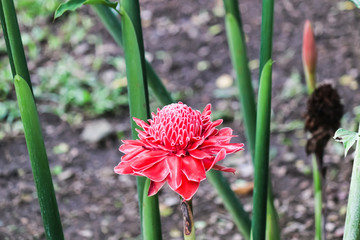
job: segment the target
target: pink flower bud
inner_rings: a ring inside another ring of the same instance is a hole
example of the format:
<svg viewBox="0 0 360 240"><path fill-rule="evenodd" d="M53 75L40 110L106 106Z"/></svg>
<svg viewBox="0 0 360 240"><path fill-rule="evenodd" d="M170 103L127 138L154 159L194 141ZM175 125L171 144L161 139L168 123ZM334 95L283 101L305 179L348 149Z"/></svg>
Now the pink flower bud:
<svg viewBox="0 0 360 240"><path fill-rule="evenodd" d="M308 19L305 23L303 37L303 42L302 55L303 63L306 67L309 72L311 73L315 73L316 69L317 55L316 45L313 32L310 21Z"/></svg>

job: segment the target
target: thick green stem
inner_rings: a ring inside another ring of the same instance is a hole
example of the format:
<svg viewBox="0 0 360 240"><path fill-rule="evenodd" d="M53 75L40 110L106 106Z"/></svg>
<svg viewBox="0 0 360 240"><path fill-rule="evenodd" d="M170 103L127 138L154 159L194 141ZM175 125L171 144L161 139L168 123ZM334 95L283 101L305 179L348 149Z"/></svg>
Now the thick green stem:
<svg viewBox="0 0 360 240"><path fill-rule="evenodd" d="M237 21L235 16L228 12L225 19L227 36L232 64L234 69L236 73L236 78L239 91L240 102L241 104L244 118L246 138L247 138L250 150L252 157L254 157L255 147L255 137L256 119L255 100L254 93L251 81L251 74L248 65L248 59L246 53L246 48L244 39L241 34L240 27Z"/></svg>
<svg viewBox="0 0 360 240"><path fill-rule="evenodd" d="M238 0L223 0L224 7L227 14L231 14L236 18L239 28L240 31L243 38L244 40L244 37L242 25L242 21L240 11L238 5Z"/></svg>
<svg viewBox="0 0 360 240"><path fill-rule="evenodd" d="M140 53L141 66L144 85L144 87L145 97L148 115L150 116L149 102L148 91L148 87L146 71L145 58L145 54L143 41L142 28L140 15L140 11L139 0L120 0L121 7L126 11L128 15L132 22L135 31L139 49Z"/></svg>
<svg viewBox="0 0 360 240"><path fill-rule="evenodd" d="M269 60L265 66L261 75L259 88L258 109L257 113L258 113L256 125L256 140L255 157L254 180L253 209L252 232L252 240L261 240L265 239L266 229L266 218L268 183L269 176L268 172L269 160L269 150L270 128L271 98L272 80L271 75L272 71L271 66L273 61Z"/></svg>
<svg viewBox="0 0 360 240"><path fill-rule="evenodd" d="M271 59L272 55L272 46L273 24L274 4L274 0L263 0L262 3L262 16L261 33L260 54L260 56L259 79L261 76L262 70L267 61Z"/></svg>
<svg viewBox="0 0 360 240"><path fill-rule="evenodd" d="M212 170L207 173L207 177L212 185L213 185L218 192L219 196L221 197L226 208L231 215L237 227L242 234L245 239L248 240L250 239L251 223L249 216L245 211L241 203L232 190L229 183L223 176L221 172Z"/></svg>
<svg viewBox="0 0 360 240"><path fill-rule="evenodd" d="M20 110L21 117L24 127L25 137L35 183L37 191L38 199L46 237L49 240L59 240L64 239L56 198L53 185L47 156L37 111L33 96L28 84L25 80L18 75L16 75L14 81L16 93Z"/></svg>
<svg viewBox="0 0 360 240"><path fill-rule="evenodd" d="M360 240L360 206L359 202L360 196L360 136L360 124L359 128L357 140L354 160L352 173L349 194L348 203L346 217L344 235L343 240Z"/></svg>
<svg viewBox="0 0 360 240"><path fill-rule="evenodd" d="M150 185L150 179L146 179L145 184L143 188L143 203L142 201L143 207L142 205L143 211L142 215L143 223L143 234L144 238L142 239L152 239L154 240L161 239L161 232L160 219L159 206L158 199L157 195L151 197L147 197L147 193Z"/></svg>
<svg viewBox="0 0 360 240"><path fill-rule="evenodd" d="M269 240L280 240L280 235L279 218L276 209L274 205L274 198L272 190L272 185L270 175L269 176L268 185L267 206L266 230L266 239Z"/></svg>
<svg viewBox="0 0 360 240"><path fill-rule="evenodd" d="M13 76L18 75L22 77L28 84L32 93L32 87L30 79L30 75L28 69L25 55L18 23L14 4L12 0L1 0L0 5L0 12L2 25L6 43L7 49L8 54L12 70Z"/></svg>

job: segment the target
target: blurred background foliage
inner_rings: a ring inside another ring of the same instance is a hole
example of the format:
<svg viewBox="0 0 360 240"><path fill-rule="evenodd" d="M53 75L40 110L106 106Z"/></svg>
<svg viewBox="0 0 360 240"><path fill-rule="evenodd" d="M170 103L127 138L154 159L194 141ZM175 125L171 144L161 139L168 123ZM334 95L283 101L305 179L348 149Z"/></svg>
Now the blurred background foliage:
<svg viewBox="0 0 360 240"><path fill-rule="evenodd" d="M60 0L49 1L33 0L18 0L15 4L18 14L18 20L21 27L22 40L25 48L36 99L40 113L52 113L71 124L79 124L84 117L93 118L103 115L118 115L120 111L119 107L127 105L125 65L122 55L107 48L103 41L103 36L97 33L93 13L87 7L81 11L68 13L60 19L53 21L53 15L56 8L61 2ZM2 31L0 37L0 134L0 139L7 135L16 135L22 131L22 125L16 99L13 82Z"/></svg>

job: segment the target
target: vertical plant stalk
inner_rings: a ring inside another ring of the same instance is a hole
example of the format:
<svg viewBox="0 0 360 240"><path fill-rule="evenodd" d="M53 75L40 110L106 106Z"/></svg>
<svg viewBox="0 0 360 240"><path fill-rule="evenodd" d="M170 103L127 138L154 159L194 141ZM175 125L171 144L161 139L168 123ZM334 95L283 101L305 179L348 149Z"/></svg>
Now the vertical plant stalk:
<svg viewBox="0 0 360 240"><path fill-rule="evenodd" d="M269 167L269 150L270 128L271 99L272 73L272 62L270 59L264 67L261 75L259 89L258 106L256 128L256 141L255 158L254 181L253 208L252 233L252 240L261 240L265 239L266 227L266 212L267 204L268 180L269 176L268 171Z"/></svg>
<svg viewBox="0 0 360 240"><path fill-rule="evenodd" d="M274 0L262 0L262 17L261 32L260 55L259 78L260 79L264 66L272 57L272 43L274 11ZM280 240L280 229L278 221L278 217L276 209L274 205L274 196L272 190L272 186L271 177L269 174L268 185L268 206L267 211L268 219L272 221L268 222L267 223L266 239L270 240Z"/></svg>
<svg viewBox="0 0 360 240"><path fill-rule="evenodd" d="M245 131L248 142L252 156L254 156L255 148L255 137L256 121L255 100L254 93L251 81L251 74L248 65L248 59L246 53L245 41L241 34L240 27L235 17L231 13L227 13L225 18L225 22L228 42L233 67L236 73L236 78L239 91L239 95L242 108L243 112L245 127Z"/></svg>
<svg viewBox="0 0 360 240"><path fill-rule="evenodd" d="M315 154L311 154L312 156L313 178L314 184L313 182L314 188L314 193L315 215L315 239L318 240L325 239L325 227L322 220L323 220L323 208L322 203L323 199L323 194L322 187L323 189L322 180L322 176L321 169L319 169L318 162Z"/></svg>
<svg viewBox="0 0 360 240"><path fill-rule="evenodd" d="M0 18L3 29L8 54L13 75L14 78L16 75L20 75L28 84L32 93L32 87L30 79L30 75L28 69L25 55L18 23L14 4L12 0L0 1Z"/></svg>
<svg viewBox="0 0 360 240"><path fill-rule="evenodd" d="M231 215L237 227L243 236L246 240L250 240L251 224L250 218L248 214L244 209L241 203L236 196L232 190L229 183L225 178L221 172L212 170L207 173L207 177L210 182L217 190L219 195L222 199L224 203L225 207Z"/></svg>
<svg viewBox="0 0 360 240"><path fill-rule="evenodd" d="M238 5L238 0L223 0L223 4L225 9L225 13L233 15L236 18L243 41L245 43L244 38L245 40L242 26L242 21L240 11Z"/></svg>
<svg viewBox="0 0 360 240"><path fill-rule="evenodd" d="M24 131L30 160L38 197L46 237L48 240L57 239L64 239L57 203L52 181L46 152L38 115L32 93L28 84L25 80L18 75L16 75L14 80L15 88L21 115L21 117L24 127Z"/></svg>
<svg viewBox="0 0 360 240"><path fill-rule="evenodd" d="M355 155L353 165L349 194L348 201L346 216L344 234L343 240L347 240L360 239L360 206L359 202L360 196L360 136L360 124L359 127L356 145Z"/></svg>
<svg viewBox="0 0 360 240"><path fill-rule="evenodd" d="M183 200L181 204L181 208L183 215L183 228L184 240L195 240L195 229L193 215L192 205L191 201L193 200L187 201Z"/></svg>
<svg viewBox="0 0 360 240"><path fill-rule="evenodd" d="M149 110L148 101L146 100L147 96L145 93L146 89L141 64L140 51L136 34L133 24L125 9L121 7L120 12L122 19L121 23L122 27L123 40L125 56L127 78L128 80L128 92L132 133L133 139L136 139L137 133L135 128L139 128L133 120L133 117L146 121L149 117ZM141 219L141 227L144 240L158 240L162 239L160 218L158 200L157 195L150 197L147 196L147 192L149 181L146 182L146 177L137 177L137 183L139 203L139 207Z"/></svg>
<svg viewBox="0 0 360 240"><path fill-rule="evenodd" d="M150 116L149 103L148 90L148 86L146 72L145 58L145 54L143 40L142 27L141 22L140 11L139 0L120 0L121 7L125 10L129 17L133 25L136 35L138 45L140 54L141 66L144 85L144 88L146 104L147 111L148 116Z"/></svg>
<svg viewBox="0 0 360 240"><path fill-rule="evenodd" d="M106 6L98 4L94 4L96 5L91 5L93 9L100 19L112 37L118 45L118 46L123 47L121 24L120 20L117 16L116 12L110 8ZM146 77L149 86L154 94L162 105L167 105L173 102L169 93L158 76L149 62L145 60Z"/></svg>
<svg viewBox="0 0 360 240"><path fill-rule="evenodd" d="M260 56L259 79L261 76L262 70L267 61L271 59L272 55L272 46L273 24L274 4L274 0L263 0L262 3L262 16L261 33L260 54Z"/></svg>

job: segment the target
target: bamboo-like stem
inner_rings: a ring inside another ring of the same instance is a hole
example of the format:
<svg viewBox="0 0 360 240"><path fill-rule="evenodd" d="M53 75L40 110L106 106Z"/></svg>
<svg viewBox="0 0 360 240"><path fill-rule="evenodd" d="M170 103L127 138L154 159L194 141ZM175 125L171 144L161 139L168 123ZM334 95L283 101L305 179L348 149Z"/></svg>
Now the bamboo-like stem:
<svg viewBox="0 0 360 240"><path fill-rule="evenodd" d="M238 5L238 0L223 0L223 2L224 8L226 13L229 14L233 15L236 19L243 39L243 43L244 41L245 43L244 38L245 40L242 26L242 20L240 11Z"/></svg>
<svg viewBox="0 0 360 240"><path fill-rule="evenodd" d="M194 240L196 239L194 222L192 204L192 200L188 200L190 201L182 201L181 205L181 209L183 214L183 228L184 240Z"/></svg>
<svg viewBox="0 0 360 240"><path fill-rule="evenodd" d="M261 75L259 88L258 109L257 113L258 113L256 125L256 138L254 180L253 208L252 231L252 240L261 240L265 239L266 231L266 218L268 183L269 173L268 175L269 157L270 122L271 104L271 93L272 79L271 75L272 71L272 62L270 59L264 67Z"/></svg>
<svg viewBox="0 0 360 240"><path fill-rule="evenodd" d="M20 110L21 117L24 127L24 132L30 160L38 197L46 238L50 240L64 239L60 217L50 171L43 137L36 107L32 93L28 84L25 80L18 75L16 75L14 81L16 93Z"/></svg>
<svg viewBox="0 0 360 240"><path fill-rule="evenodd" d="M272 46L273 24L274 4L274 0L262 0L262 14L261 35L260 58L259 75L259 79L260 79L265 64L271 59L272 55ZM267 219L272 220L269 222L267 222L266 231L266 238L269 240L280 240L280 229L278 221L278 217L276 209L274 205L274 198L272 190L271 181L271 176L269 175L268 183L267 210Z"/></svg>
<svg viewBox="0 0 360 240"><path fill-rule="evenodd" d="M230 52L233 67L236 73L236 81L238 86L239 92L239 96L244 118L246 138L247 138L250 150L252 157L254 157L255 147L255 137L256 119L255 100L254 93L251 81L251 74L248 65L248 59L246 53L245 41L241 34L240 27L235 17L231 13L227 13L225 19L227 36Z"/></svg>
<svg viewBox="0 0 360 240"><path fill-rule="evenodd" d="M359 202L360 196L360 136L360 124L359 126L355 154L353 165L349 194L348 201L346 216L344 233L343 240L360 240L360 206Z"/></svg>
<svg viewBox="0 0 360 240"><path fill-rule="evenodd" d="M145 58L145 54L143 41L142 28L140 15L140 11L139 0L120 0L121 7L126 11L128 15L132 22L135 31L139 49L140 53L141 66L144 85L145 98L146 102L146 107L148 116L150 116L149 102L148 91L148 87L146 71Z"/></svg>
<svg viewBox="0 0 360 240"><path fill-rule="evenodd" d="M136 139L137 135L136 128L139 128L132 119L135 117L146 121L150 117L146 89L145 81L143 77L145 68L141 68L142 64L140 55L141 53L134 25L125 8L121 7L120 12L122 19L121 23L122 25L123 42L125 55L125 59L127 71L129 104L133 138ZM150 197L147 196L148 185L150 184L149 179L146 183L146 178L142 177L137 177L139 205L139 209L141 218L141 227L144 240L162 240L160 215L157 195ZM133 10L135 8L129 8Z"/></svg>
<svg viewBox="0 0 360 240"><path fill-rule="evenodd" d="M259 75L259 79L261 76L262 70L267 61L271 59L272 55L272 46L273 24L274 4L274 0L263 0L262 3L262 16L261 33L260 58Z"/></svg>
<svg viewBox="0 0 360 240"><path fill-rule="evenodd" d="M5 39L9 58L13 76L18 75L22 77L29 84L30 89L32 93L32 87L30 79L30 75L28 69L25 55L18 23L14 4L12 0L4 0L6 1L0 0L0 18L3 29Z"/></svg>
<svg viewBox="0 0 360 240"><path fill-rule="evenodd" d="M321 170L317 160L315 154L312 154L313 179L314 191L314 195L315 217L315 240L320 240L325 239L325 234L323 220L322 222L323 216L323 208L322 203L323 199L322 182L323 182Z"/></svg>

